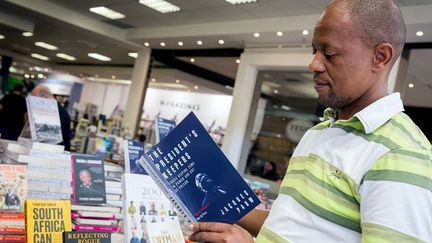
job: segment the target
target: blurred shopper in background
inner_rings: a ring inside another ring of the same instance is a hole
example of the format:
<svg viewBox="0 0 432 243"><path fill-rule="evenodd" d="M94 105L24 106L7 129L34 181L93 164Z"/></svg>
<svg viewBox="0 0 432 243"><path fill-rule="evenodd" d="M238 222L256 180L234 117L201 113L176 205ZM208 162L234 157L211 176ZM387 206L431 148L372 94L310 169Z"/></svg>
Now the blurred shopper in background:
<svg viewBox="0 0 432 243"><path fill-rule="evenodd" d="M16 84L12 92L4 96L0 101L0 128L1 138L11 140L17 140L25 123L27 110L25 98L23 96L23 90L24 86L21 84Z"/></svg>

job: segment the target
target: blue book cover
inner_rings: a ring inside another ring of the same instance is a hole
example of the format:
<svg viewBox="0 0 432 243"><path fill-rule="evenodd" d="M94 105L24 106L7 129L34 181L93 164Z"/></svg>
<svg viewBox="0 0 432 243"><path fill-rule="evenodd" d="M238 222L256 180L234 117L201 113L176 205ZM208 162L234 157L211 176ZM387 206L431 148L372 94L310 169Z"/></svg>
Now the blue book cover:
<svg viewBox="0 0 432 243"><path fill-rule="evenodd" d="M143 165L161 189L177 207L180 214L191 221L207 221L221 222L233 224L261 203L258 198L223 153L194 114L191 112L183 121L160 142L144 155L144 161Z"/></svg>
<svg viewBox="0 0 432 243"><path fill-rule="evenodd" d="M140 174L147 175L147 173L139 161L143 160L144 150L144 144L138 141L134 140L124 140L124 150L125 164L126 172L137 174Z"/></svg>
<svg viewBox="0 0 432 243"><path fill-rule="evenodd" d="M157 117L156 124L156 142L158 142L162 140L164 138L176 127L176 123L175 120L170 120L159 117Z"/></svg>

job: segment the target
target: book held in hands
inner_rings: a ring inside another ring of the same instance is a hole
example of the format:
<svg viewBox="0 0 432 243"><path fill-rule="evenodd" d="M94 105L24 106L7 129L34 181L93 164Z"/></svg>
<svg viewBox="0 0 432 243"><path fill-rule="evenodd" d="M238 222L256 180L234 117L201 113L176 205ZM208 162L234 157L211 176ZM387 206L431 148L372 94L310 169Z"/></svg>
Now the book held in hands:
<svg viewBox="0 0 432 243"><path fill-rule="evenodd" d="M178 213L191 222L200 221L211 221L229 223L233 224L257 206L260 202L255 194L225 156L219 147L213 140L195 115L191 112L183 121L160 142L144 155L144 161L143 166L156 183L177 208Z"/></svg>

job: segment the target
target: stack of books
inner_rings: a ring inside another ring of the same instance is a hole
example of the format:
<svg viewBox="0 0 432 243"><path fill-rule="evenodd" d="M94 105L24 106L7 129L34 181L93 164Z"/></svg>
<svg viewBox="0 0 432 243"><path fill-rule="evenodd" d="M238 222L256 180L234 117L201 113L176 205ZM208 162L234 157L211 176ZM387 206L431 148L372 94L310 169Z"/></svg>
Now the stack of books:
<svg viewBox="0 0 432 243"><path fill-rule="evenodd" d="M9 213L4 212L0 213L0 242L26 242L25 220L25 216L24 213Z"/></svg>
<svg viewBox="0 0 432 243"><path fill-rule="evenodd" d="M10 164L22 164L27 166L28 190L28 197L32 199L44 199L61 200L61 199L70 200L72 191L71 184L71 166L70 155L64 152L64 147L60 145L56 145L33 142L20 138L18 143L9 143L3 154L3 162Z"/></svg>
<svg viewBox="0 0 432 243"><path fill-rule="evenodd" d="M72 214L71 214L73 226L72 227L74 231L95 231L112 232L116 232L120 231L120 221L123 217L121 213L121 209L116 207L104 206L73 205L71 206Z"/></svg>
<svg viewBox="0 0 432 243"><path fill-rule="evenodd" d="M27 190L26 167L23 165L16 165L0 164L0 195L3 195L0 198L0 242L25 242L26 239L25 234L26 233L25 228L24 204L27 194Z"/></svg>

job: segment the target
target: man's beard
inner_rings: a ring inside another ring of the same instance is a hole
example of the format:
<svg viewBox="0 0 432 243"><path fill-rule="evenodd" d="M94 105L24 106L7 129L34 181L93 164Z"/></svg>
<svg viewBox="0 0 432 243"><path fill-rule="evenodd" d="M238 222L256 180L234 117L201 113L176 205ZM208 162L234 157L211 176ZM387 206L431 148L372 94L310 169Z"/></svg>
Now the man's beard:
<svg viewBox="0 0 432 243"><path fill-rule="evenodd" d="M350 104L351 100L350 98L346 97L337 96L335 93L331 92L330 95L324 98L319 97L319 103L324 106L327 107L338 109L340 109Z"/></svg>

